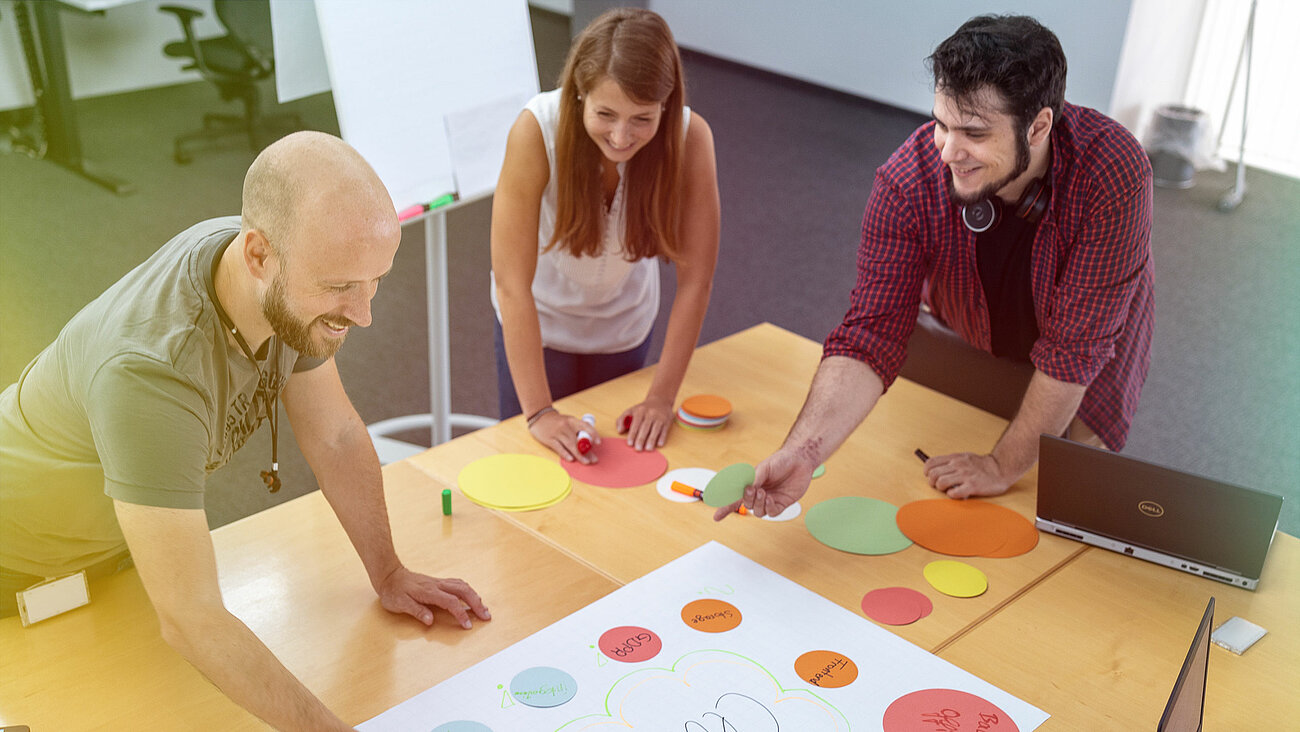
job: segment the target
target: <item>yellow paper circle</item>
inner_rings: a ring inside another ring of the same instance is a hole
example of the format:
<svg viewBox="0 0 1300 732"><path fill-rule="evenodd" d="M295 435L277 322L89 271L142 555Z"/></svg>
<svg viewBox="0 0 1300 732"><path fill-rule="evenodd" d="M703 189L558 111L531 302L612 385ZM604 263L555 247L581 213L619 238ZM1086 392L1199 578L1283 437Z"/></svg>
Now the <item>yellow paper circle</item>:
<svg viewBox="0 0 1300 732"><path fill-rule="evenodd" d="M461 491L468 499L486 507L510 511L531 510L553 505L568 495L571 485L570 475L554 461L535 456L519 454L502 454L479 459L466 466L458 475L458 484Z"/></svg>
<svg viewBox="0 0 1300 732"><path fill-rule="evenodd" d="M952 560L937 560L926 565L923 571L925 579L937 590L950 596L966 598L978 596L984 593L988 586L986 574L976 568L963 562Z"/></svg>

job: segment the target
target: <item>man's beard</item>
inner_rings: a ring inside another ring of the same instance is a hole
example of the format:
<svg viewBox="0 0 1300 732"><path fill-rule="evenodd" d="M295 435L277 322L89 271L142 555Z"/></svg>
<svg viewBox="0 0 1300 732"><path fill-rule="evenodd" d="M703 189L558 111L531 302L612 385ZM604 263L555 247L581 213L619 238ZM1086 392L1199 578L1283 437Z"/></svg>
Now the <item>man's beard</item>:
<svg viewBox="0 0 1300 732"><path fill-rule="evenodd" d="M970 205L992 197L1000 190L1020 176L1028 169L1030 162L1030 152L1027 137L1019 134L1016 138L1016 160L1012 171L1003 178L986 185L973 194L969 195L962 195L957 192L954 185L951 169L945 170L946 181L950 198L959 205Z"/></svg>
<svg viewBox="0 0 1300 732"><path fill-rule="evenodd" d="M305 323L290 312L286 299L283 278L285 273L281 272L273 279L270 289L261 302L262 313L282 342L300 354L323 360L331 359L341 346L344 339L313 339L311 331L313 327L320 318Z"/></svg>

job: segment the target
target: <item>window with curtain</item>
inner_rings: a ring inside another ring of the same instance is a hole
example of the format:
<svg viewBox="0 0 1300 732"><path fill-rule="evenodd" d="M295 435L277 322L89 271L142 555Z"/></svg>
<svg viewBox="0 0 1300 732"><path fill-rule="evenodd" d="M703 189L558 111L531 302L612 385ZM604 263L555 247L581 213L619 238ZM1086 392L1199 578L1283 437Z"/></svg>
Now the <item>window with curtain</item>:
<svg viewBox="0 0 1300 732"><path fill-rule="evenodd" d="M1300 179L1300 145L1296 141L1296 126L1300 116L1300 94L1294 77L1300 68L1300 3L1293 0L1258 0L1254 29L1245 156L1245 164ZM1251 0L1207 0L1188 79L1184 103L1206 111L1216 130L1222 131L1218 154L1229 162L1239 158L1246 73L1244 59L1234 93L1233 82L1246 33Z"/></svg>

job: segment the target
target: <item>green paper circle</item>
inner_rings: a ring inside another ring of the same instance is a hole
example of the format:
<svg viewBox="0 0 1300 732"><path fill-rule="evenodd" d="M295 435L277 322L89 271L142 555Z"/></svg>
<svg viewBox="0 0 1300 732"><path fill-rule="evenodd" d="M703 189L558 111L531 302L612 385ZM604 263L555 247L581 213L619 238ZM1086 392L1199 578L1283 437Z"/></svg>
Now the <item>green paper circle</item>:
<svg viewBox="0 0 1300 732"><path fill-rule="evenodd" d="M811 477L815 479L820 477L824 474L826 469L825 464L820 464L813 472Z"/></svg>
<svg viewBox="0 0 1300 732"><path fill-rule="evenodd" d="M856 554L877 555L893 553L911 546L913 542L899 530L896 521L898 507L877 499L858 496L847 496L828 499L812 507L805 514L805 524L814 538L832 548Z"/></svg>
<svg viewBox="0 0 1300 732"><path fill-rule="evenodd" d="M703 493L703 500L705 504L714 507L728 506L742 498L745 487L753 483L755 476L754 467L747 463L737 463L719 470L706 486Z"/></svg>

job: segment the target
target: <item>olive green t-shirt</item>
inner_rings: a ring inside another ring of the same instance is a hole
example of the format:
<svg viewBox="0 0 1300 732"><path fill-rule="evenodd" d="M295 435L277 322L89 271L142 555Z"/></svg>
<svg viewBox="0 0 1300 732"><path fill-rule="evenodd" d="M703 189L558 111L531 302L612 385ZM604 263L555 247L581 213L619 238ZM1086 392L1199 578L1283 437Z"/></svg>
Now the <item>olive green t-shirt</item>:
<svg viewBox="0 0 1300 732"><path fill-rule="evenodd" d="M241 228L238 216L202 222L181 233L83 309L0 396L0 567L40 576L53 576L85 567L124 551L126 545L114 513L113 500L160 507L202 509L207 474L224 465L266 416L268 400L282 389L300 356L287 346L263 349L279 356L278 367L261 360L261 373L226 336L214 302L212 271L215 260Z"/></svg>

